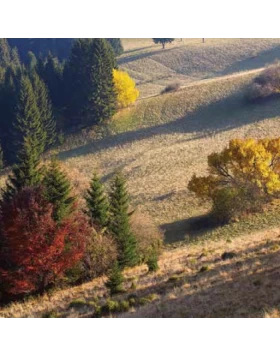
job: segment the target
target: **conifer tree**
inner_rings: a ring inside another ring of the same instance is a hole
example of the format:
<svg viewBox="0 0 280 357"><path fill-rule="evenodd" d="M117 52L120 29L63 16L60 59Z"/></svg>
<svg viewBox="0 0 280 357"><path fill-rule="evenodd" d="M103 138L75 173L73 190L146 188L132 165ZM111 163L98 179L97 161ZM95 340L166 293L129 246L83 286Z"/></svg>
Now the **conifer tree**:
<svg viewBox="0 0 280 357"><path fill-rule="evenodd" d="M42 154L44 148L45 134L42 128L39 111L37 105L36 100L29 77L22 76L20 83L20 87L18 95L15 117L15 122L13 126L12 140L11 145L14 150L16 163L13 168L11 175L9 175L6 189L3 194L4 200L12 198L15 193L18 192L27 186L31 186L39 184L41 180L41 174L38 168L41 152Z"/></svg>
<svg viewBox="0 0 280 357"><path fill-rule="evenodd" d="M8 40L4 38L0 38L0 66L5 67L6 67L11 64L11 50L9 45L7 41Z"/></svg>
<svg viewBox="0 0 280 357"><path fill-rule="evenodd" d="M116 95L113 80L113 69L117 66L112 48L106 39L95 39L80 39L76 40L73 46L70 59L65 69L64 76L65 84L68 90L67 102L68 104L68 111L74 122L81 124L80 118L84 118L83 125L89 125L101 122L109 118L115 113L116 107Z"/></svg>
<svg viewBox="0 0 280 357"><path fill-rule="evenodd" d="M121 55L124 51L124 49L122 45L121 39L119 38L107 38L106 40L109 42L113 49L116 56L117 56Z"/></svg>
<svg viewBox="0 0 280 357"><path fill-rule="evenodd" d="M15 113L15 121L13 124L13 130L12 135L13 139L11 144L13 149L14 153L20 152L26 139L30 138L29 142L31 143L34 153L38 158L43 152L45 148L46 136L46 132L43 127L37 103L37 99L34 93L30 79L25 75L23 75L20 81L20 85L19 92L17 96L17 103Z"/></svg>
<svg viewBox="0 0 280 357"><path fill-rule="evenodd" d="M8 177L8 178L5 190L2 191L2 203L7 201L13 198L15 194L19 192L26 187L39 185L42 179L41 172L39 169L39 157L38 153L34 148L31 136L26 136L23 143L22 147L17 156L17 164L13 165L12 172Z"/></svg>
<svg viewBox="0 0 280 357"><path fill-rule="evenodd" d="M33 88L36 99L37 105L39 110L40 118L42 124L42 128L45 134L45 147L48 147L55 143L56 139L56 124L53 117L52 108L48 93L48 90L45 84L39 77L37 73L33 72L32 76L32 80Z"/></svg>
<svg viewBox="0 0 280 357"><path fill-rule="evenodd" d="M70 214L73 209L75 198L72 194L72 190L71 185L66 175L60 167L57 160L53 159L50 164L45 170L44 176L42 181L44 189L44 194L47 201L53 204L53 217L56 221L60 221L69 214Z"/></svg>
<svg viewBox="0 0 280 357"><path fill-rule="evenodd" d="M109 227L112 233L116 240L118 247L118 258L121 269L126 266L134 266L137 262L136 244L136 240L130 229L129 212L128 214L129 202L129 198L123 176L117 173L112 183L110 198L110 222Z"/></svg>
<svg viewBox="0 0 280 357"><path fill-rule="evenodd" d="M36 70L37 64L37 59L33 52L32 51L28 51L28 56L27 67L29 71L29 72L33 73L32 72Z"/></svg>
<svg viewBox="0 0 280 357"><path fill-rule="evenodd" d="M115 262L115 263L109 274L107 282L105 283L106 287L110 290L110 295L113 295L122 292L123 290L122 284L124 279L119 265L118 262Z"/></svg>
<svg viewBox="0 0 280 357"><path fill-rule="evenodd" d="M94 174L90 183L90 187L87 191L86 195L86 199L88 214L94 223L95 222L102 227L106 226L108 222L108 203L106 195L105 197L103 186L96 172Z"/></svg>

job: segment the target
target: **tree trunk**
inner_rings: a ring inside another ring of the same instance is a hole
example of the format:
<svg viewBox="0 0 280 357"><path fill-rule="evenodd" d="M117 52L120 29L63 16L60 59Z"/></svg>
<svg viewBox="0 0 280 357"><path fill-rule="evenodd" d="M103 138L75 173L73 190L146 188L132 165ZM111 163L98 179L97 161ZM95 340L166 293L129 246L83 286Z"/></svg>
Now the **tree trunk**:
<svg viewBox="0 0 280 357"><path fill-rule="evenodd" d="M165 49L165 43L162 43L162 49Z"/></svg>
<svg viewBox="0 0 280 357"><path fill-rule="evenodd" d="M204 39L203 37L202 42L205 43L205 38Z"/></svg>

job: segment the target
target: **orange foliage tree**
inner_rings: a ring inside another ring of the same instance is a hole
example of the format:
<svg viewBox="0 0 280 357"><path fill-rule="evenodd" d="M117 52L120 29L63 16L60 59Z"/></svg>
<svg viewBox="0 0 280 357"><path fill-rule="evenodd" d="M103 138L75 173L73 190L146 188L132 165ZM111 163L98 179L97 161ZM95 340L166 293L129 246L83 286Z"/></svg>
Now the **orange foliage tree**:
<svg viewBox="0 0 280 357"><path fill-rule="evenodd" d="M86 243L86 238L90 229L86 217L77 212L66 218L58 224L52 219L53 206L44 199L41 187L37 188L26 188L20 192L9 202L4 205L0 218L1 236L0 259L0 276L2 293L10 295L20 295L35 292L42 293L46 287L53 283L62 276L65 271L74 266L83 257Z"/></svg>
<svg viewBox="0 0 280 357"><path fill-rule="evenodd" d="M202 177L193 176L189 183L188 188L199 197L212 200L213 206L213 211L222 220L229 220L233 217L243 213L259 210L265 202L267 202L280 193L280 138L274 139L262 139L258 140L252 139L234 139L229 142L229 146L219 153L212 153L208 158L208 167L209 175Z"/></svg>

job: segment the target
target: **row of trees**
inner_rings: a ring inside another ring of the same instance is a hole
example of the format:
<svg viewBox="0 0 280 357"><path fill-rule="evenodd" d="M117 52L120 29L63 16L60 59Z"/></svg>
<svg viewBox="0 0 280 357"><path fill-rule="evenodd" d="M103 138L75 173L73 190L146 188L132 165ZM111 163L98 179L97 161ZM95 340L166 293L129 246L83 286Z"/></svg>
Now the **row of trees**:
<svg viewBox="0 0 280 357"><path fill-rule="evenodd" d="M109 284L112 293L117 292L119 286L116 282L116 278L122 277L122 269L144 262L148 263L151 271L157 267L156 263L161 244L160 240L151 240L145 251L145 257L140 256L141 241L132 233L130 220L129 203L129 197L122 174L117 174L112 182L109 197L105 194L103 186L97 174L93 175L90 186L85 195L85 209L78 205L77 198L73 193L70 182L57 161L53 160L48 166L37 166L32 175L33 185L30 185L30 178L25 177L25 184L17 185L16 170L13 170L13 191L7 186L1 201L0 228L0 291L4 302L33 293L43 293L47 288L60 283L79 283L105 273L111 269Z"/></svg>
<svg viewBox="0 0 280 357"><path fill-rule="evenodd" d="M60 132L79 127L85 127L103 122L112 117L118 108L126 106L135 101L139 94L134 83L127 73L118 70L114 52L108 41L104 39L77 39L73 44L69 59L63 63L57 58L50 54L45 58L41 57L37 58L34 53L29 52L25 64L21 63L16 50L11 48L5 39L1 39L0 44L0 138L4 155L4 160L7 164L14 163L18 150L27 131L29 136L32 136L32 141L40 153L56 142Z"/></svg>

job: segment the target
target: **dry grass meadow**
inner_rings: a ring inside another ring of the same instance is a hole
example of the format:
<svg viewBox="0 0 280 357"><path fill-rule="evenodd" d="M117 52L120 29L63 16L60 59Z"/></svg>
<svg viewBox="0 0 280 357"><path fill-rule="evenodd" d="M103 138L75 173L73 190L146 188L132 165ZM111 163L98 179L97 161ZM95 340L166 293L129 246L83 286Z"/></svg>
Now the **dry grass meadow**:
<svg viewBox="0 0 280 357"><path fill-rule="evenodd" d="M275 203L276 210L268 207L266 212L223 227L206 227L204 219L210 205L201 202L188 192L187 185L192 173L205 174L207 167L207 156L212 152L222 150L230 139L252 137L256 138L280 136L280 101L276 98L262 103L248 104L245 99L248 87L256 75L268 64L280 58L280 39L207 39L203 45L201 39L178 39L164 50L149 39L123 39L125 52L119 59L120 67L128 71L136 81L142 97L132 106L119 112L111 121L98 130L94 128L71 136L56 152L71 177L76 190L82 192L87 186L93 170L97 170L107 186L117 169L122 170L127 180L132 207L149 215L164 230L166 243L170 243L160 260L160 271L149 275L145 265L125 272L127 292L115 298L126 301L133 293L140 302L137 306L123 307L126 312L109 312L106 316L135 317L279 317L280 299L279 261L280 245L279 204ZM104 284L106 278L102 277L83 285L11 305L0 310L0 316L5 317L55 316L76 317L96 316L96 309L106 303L108 296ZM160 91L172 82L178 82L183 86L176 92L160 95ZM223 261L220 255L226 251L233 251L236 255L231 259Z"/></svg>

